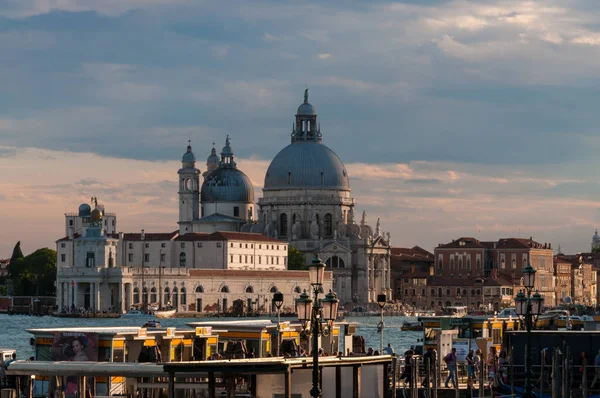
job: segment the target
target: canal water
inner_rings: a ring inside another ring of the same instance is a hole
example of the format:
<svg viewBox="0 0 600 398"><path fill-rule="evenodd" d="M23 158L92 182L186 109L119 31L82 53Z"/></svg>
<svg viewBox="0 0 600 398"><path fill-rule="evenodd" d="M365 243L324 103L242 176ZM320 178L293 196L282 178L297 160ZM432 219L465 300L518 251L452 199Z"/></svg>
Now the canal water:
<svg viewBox="0 0 600 398"><path fill-rule="evenodd" d="M65 318L46 316L40 317L32 316L0 314L0 348L16 348L19 359L26 359L33 355L33 350L30 344L31 334L27 333L25 329L40 328L81 327L142 326L146 319L130 317L107 319ZM384 318L385 325L384 334L384 346L390 343L397 354L401 354L417 343L417 339L422 338L422 332L401 331L400 328L405 321L415 321L414 317L389 316ZM380 320L380 316L363 316L359 317L347 317L345 321L357 323L357 335L364 336L366 348L373 347L374 350L378 350L380 345L380 336L377 330L377 325ZM171 327L184 328L186 323L214 320L217 318L174 318L160 320L162 327ZM235 318L219 318L220 321L235 320ZM282 318L282 322L293 318Z"/></svg>

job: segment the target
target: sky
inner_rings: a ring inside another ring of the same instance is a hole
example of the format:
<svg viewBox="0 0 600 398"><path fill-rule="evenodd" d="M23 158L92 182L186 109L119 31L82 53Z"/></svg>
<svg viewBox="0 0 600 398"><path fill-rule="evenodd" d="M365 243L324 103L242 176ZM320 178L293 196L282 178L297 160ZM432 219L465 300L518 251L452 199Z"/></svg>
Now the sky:
<svg viewBox="0 0 600 398"><path fill-rule="evenodd" d="M177 168L190 138L201 170L214 141L219 151L229 133L239 166L252 180L259 198L269 161L289 143L294 115L307 87L320 119L324 142L340 156L348 170L358 215L364 209L372 226L380 216L383 230L391 233L393 246L434 248L464 235L490 241L505 237L532 237L569 253L588 251L594 230L600 223L600 188L596 164L600 146L598 100L600 93L600 3L594 0L500 1L365 1L35 0L0 0L0 258L9 257L16 240L21 240L25 254L65 236L63 216L94 196L118 217L118 228L124 232L177 230Z"/></svg>

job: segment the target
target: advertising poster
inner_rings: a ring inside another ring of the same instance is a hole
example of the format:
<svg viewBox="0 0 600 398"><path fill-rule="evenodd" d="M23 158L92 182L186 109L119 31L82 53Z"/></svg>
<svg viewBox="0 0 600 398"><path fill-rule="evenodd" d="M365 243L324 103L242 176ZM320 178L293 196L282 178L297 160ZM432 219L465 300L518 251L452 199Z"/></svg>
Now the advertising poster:
<svg viewBox="0 0 600 398"><path fill-rule="evenodd" d="M55 332L53 338L53 344L51 350L51 360L56 361L98 361L98 334L94 333L66 332Z"/></svg>
<svg viewBox="0 0 600 398"><path fill-rule="evenodd" d="M469 350L469 340L467 339L455 339L452 344L452 348L456 349L457 362L465 362L467 354L468 354Z"/></svg>

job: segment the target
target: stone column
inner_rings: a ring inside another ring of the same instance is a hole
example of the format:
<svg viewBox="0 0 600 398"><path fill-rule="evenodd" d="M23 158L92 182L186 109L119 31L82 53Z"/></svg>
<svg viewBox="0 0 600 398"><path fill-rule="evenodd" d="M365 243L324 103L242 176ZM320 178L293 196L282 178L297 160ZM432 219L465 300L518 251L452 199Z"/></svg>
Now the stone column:
<svg viewBox="0 0 600 398"><path fill-rule="evenodd" d="M63 282L57 282L57 303L59 313L62 309L63 305Z"/></svg>
<svg viewBox="0 0 600 398"><path fill-rule="evenodd" d="M124 296L123 291L124 287L124 283L122 281L117 285L118 289L118 295L117 302L115 306L116 309L119 314L123 313L124 304L123 300Z"/></svg>
<svg viewBox="0 0 600 398"><path fill-rule="evenodd" d="M74 294L73 305L76 307L74 308L78 308L78 302L79 286L79 282L75 282L75 284L73 288L74 292Z"/></svg>
<svg viewBox="0 0 600 398"><path fill-rule="evenodd" d="M70 310L73 303L72 300L73 295L72 294L72 292L73 288L71 283L67 282L66 281L67 289L67 306L70 312Z"/></svg>
<svg viewBox="0 0 600 398"><path fill-rule="evenodd" d="M95 294L94 299L95 305L94 309L97 311L100 311L101 309L100 296L100 282L96 282L95 285Z"/></svg>

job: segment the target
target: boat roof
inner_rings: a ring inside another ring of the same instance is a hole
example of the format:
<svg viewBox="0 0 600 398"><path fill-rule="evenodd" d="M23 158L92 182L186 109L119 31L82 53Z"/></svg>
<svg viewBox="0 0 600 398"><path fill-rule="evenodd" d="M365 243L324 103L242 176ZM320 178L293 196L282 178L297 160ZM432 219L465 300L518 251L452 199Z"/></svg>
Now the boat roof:
<svg viewBox="0 0 600 398"><path fill-rule="evenodd" d="M306 368L312 365L312 357L289 358L275 357L271 358L242 359L160 363L136 363L132 362L118 363L113 362L31 361L20 360L11 363L10 367L6 371L8 375L64 376L113 376L140 377L165 376L169 373L192 374L196 376L200 373L214 372L257 373L281 373L291 368ZM389 355L379 355L375 356L337 357L319 357L319 366L325 367L336 366L347 366L361 364L376 364L391 363L393 357Z"/></svg>
<svg viewBox="0 0 600 398"><path fill-rule="evenodd" d="M26 329L26 331L32 334L39 334L60 332L87 333L96 333L106 335L131 334L137 334L142 327L134 327L129 326L125 327L70 327L48 328L38 328ZM150 328L149 332L153 332L154 328Z"/></svg>

